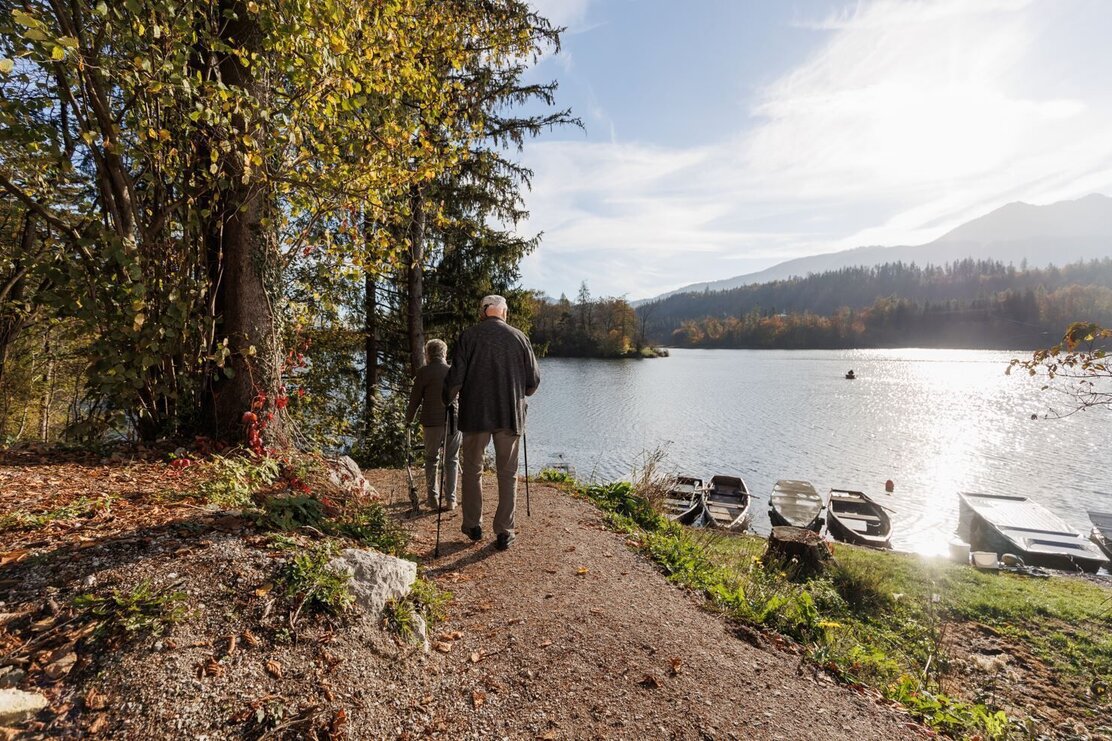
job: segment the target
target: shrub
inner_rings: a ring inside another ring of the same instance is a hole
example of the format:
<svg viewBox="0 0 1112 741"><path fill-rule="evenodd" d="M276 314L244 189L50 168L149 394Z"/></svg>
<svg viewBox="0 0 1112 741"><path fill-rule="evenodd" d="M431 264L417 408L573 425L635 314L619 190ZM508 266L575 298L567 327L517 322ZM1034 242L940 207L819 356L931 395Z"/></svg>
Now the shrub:
<svg viewBox="0 0 1112 741"><path fill-rule="evenodd" d="M452 596L450 592L441 590L431 581L418 576L408 595L399 600L390 600L384 609L383 618L384 624L407 640L413 639L415 635L415 623L414 616L420 615L430 629L436 624L443 620L446 615L446 607Z"/></svg>
<svg viewBox="0 0 1112 741"><path fill-rule="evenodd" d="M255 517L256 525L267 530L290 531L295 530L303 526L308 526L320 529L324 527L327 515L324 505L317 499L311 496L299 495L295 496L279 496L267 497Z"/></svg>

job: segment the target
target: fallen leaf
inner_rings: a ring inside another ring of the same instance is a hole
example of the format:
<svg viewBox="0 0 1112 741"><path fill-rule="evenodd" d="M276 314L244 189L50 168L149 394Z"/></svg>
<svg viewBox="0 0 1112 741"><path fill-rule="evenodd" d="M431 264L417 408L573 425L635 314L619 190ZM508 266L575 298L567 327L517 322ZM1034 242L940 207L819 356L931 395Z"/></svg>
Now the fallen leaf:
<svg viewBox="0 0 1112 741"><path fill-rule="evenodd" d="M273 660L267 660L265 663L265 670L273 677L281 679L283 676L283 670L281 664Z"/></svg>
<svg viewBox="0 0 1112 741"><path fill-rule="evenodd" d="M228 637L228 646L226 652L227 655L231 655L236 651L238 638L235 634Z"/></svg>
<svg viewBox="0 0 1112 741"><path fill-rule="evenodd" d="M643 687L651 689L658 689L662 686L660 680L654 675L646 673L640 683Z"/></svg>
<svg viewBox="0 0 1112 741"><path fill-rule="evenodd" d="M454 645L450 642L444 641L437 641L433 646L434 649L438 651L444 653L450 653Z"/></svg>
<svg viewBox="0 0 1112 741"><path fill-rule="evenodd" d="M545 640L538 644L538 647L545 648L552 645L553 641L549 640Z"/></svg>
<svg viewBox="0 0 1112 741"><path fill-rule="evenodd" d="M472 691L472 698L473 704L476 709L481 707L485 703L486 699L486 694L478 691Z"/></svg>
<svg viewBox="0 0 1112 741"><path fill-rule="evenodd" d="M589 573L589 569L587 567L581 566L577 569L577 575L583 576Z"/></svg>
<svg viewBox="0 0 1112 741"><path fill-rule="evenodd" d="M488 611L492 609L492 604L489 602L484 602L479 605L479 609L482 611Z"/></svg>
<svg viewBox="0 0 1112 741"><path fill-rule="evenodd" d="M273 589L274 585L272 582L267 582L255 590L254 593L256 597L265 597Z"/></svg>
<svg viewBox="0 0 1112 741"><path fill-rule="evenodd" d="M538 736L543 741L553 741L559 737L556 731L551 729Z"/></svg>
<svg viewBox="0 0 1112 741"><path fill-rule="evenodd" d="M340 707L335 713L329 725L328 732L328 738L332 741L337 741L346 738L347 715L344 709Z"/></svg>
<svg viewBox="0 0 1112 741"><path fill-rule="evenodd" d="M669 674L672 676L676 676L681 673L682 661L679 657L672 657L670 660L670 665Z"/></svg>
<svg viewBox="0 0 1112 741"><path fill-rule="evenodd" d="M98 735L108 729L109 723L107 713L99 713L88 726L87 731L88 735Z"/></svg>
<svg viewBox="0 0 1112 741"><path fill-rule="evenodd" d="M18 549L7 552L0 553L0 566L6 565L10 563L15 563L20 561L27 557L30 552L28 549Z"/></svg>
<svg viewBox="0 0 1112 741"><path fill-rule="evenodd" d="M47 676L52 680L57 680L67 675L71 670L76 662L77 658L75 653L69 652L46 667L44 671Z"/></svg>
<svg viewBox="0 0 1112 741"><path fill-rule="evenodd" d="M200 677L211 676L219 677L224 675L226 669L213 657L209 657L207 660L198 665L198 673Z"/></svg>
<svg viewBox="0 0 1112 741"><path fill-rule="evenodd" d="M97 711L104 710L107 706L107 699L94 688L90 688L84 698L84 704L86 709L93 711Z"/></svg>
<svg viewBox="0 0 1112 741"><path fill-rule="evenodd" d="M245 643L252 647L258 647L263 642L256 635L249 630L245 630L242 636Z"/></svg>

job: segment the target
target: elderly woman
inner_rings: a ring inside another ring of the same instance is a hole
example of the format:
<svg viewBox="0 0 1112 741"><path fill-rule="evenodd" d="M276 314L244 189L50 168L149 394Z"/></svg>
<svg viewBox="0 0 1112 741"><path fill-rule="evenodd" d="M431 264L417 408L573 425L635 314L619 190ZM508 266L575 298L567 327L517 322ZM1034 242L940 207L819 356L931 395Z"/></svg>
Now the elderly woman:
<svg viewBox="0 0 1112 741"><path fill-rule="evenodd" d="M444 381L450 369L446 361L447 347L441 339L431 339L425 345L426 364L418 370L414 378L406 418L407 425L412 423L420 407L421 412L420 421L423 427L425 456L425 475L427 487L428 506L435 509L441 506L437 466L442 446L444 450L442 462L445 468L445 487L443 505L445 509L452 510L456 508L456 492L461 434L458 430L451 430L446 438L446 407L443 400Z"/></svg>

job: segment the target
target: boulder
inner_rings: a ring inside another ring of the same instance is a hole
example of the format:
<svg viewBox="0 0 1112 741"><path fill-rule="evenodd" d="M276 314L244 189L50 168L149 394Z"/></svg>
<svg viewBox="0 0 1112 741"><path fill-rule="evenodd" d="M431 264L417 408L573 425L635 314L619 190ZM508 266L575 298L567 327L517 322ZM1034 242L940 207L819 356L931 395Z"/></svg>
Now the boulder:
<svg viewBox="0 0 1112 741"><path fill-rule="evenodd" d="M347 495L355 497L376 497L377 493L364 477L357 463L349 456L344 456L337 458L328 458L325 462L328 473L329 484Z"/></svg>
<svg viewBox="0 0 1112 741"><path fill-rule="evenodd" d="M415 563L371 550L348 548L330 562L330 567L339 572L346 572L351 576L350 585L355 598L354 605L356 609L372 619L378 620L388 600L402 598L409 594L417 575L417 568Z"/></svg>
<svg viewBox="0 0 1112 741"><path fill-rule="evenodd" d="M33 717L49 705L45 697L38 692L27 692L15 689L0 689L0 725L19 724Z"/></svg>

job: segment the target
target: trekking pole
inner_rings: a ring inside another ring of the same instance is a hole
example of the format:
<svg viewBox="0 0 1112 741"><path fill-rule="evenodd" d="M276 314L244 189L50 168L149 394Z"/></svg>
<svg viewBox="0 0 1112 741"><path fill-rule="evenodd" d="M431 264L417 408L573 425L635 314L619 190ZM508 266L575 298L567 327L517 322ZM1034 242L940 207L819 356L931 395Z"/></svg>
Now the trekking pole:
<svg viewBox="0 0 1112 741"><path fill-rule="evenodd" d="M419 501L411 467L412 450L411 433L410 428L407 423L406 434L406 470L408 482L409 494L411 504L412 512L418 513L420 509Z"/></svg>
<svg viewBox="0 0 1112 741"><path fill-rule="evenodd" d="M437 503L437 523L436 540L434 552L434 558L439 558L440 552L441 522L442 518L444 490L446 485L447 453L447 441L450 430L449 410L446 407L445 414L444 432L440 454L441 465L440 474L440 484Z"/></svg>

